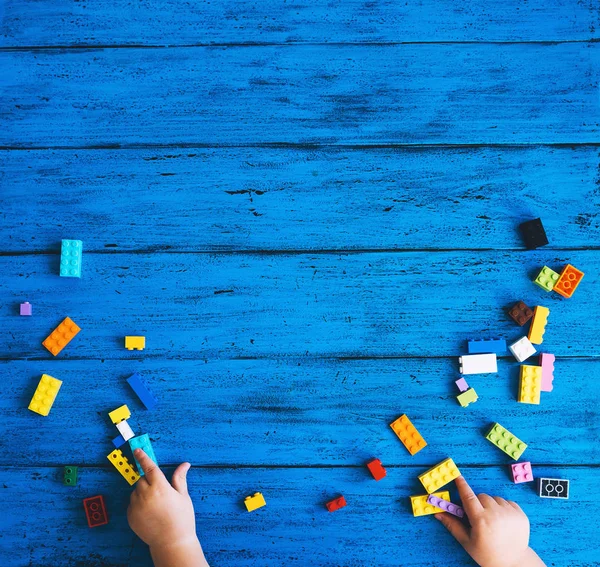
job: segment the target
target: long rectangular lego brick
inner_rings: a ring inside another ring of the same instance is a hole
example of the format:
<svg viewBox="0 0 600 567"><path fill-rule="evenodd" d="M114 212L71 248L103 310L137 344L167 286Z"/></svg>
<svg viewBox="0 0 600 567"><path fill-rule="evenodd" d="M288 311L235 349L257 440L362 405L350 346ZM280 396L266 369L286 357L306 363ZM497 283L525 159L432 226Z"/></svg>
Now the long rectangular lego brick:
<svg viewBox="0 0 600 567"><path fill-rule="evenodd" d="M553 289L557 293L566 298L570 298L573 294L580 283L585 274L568 263L563 270Z"/></svg>
<svg viewBox="0 0 600 567"><path fill-rule="evenodd" d="M69 240L63 239L61 247L60 270L60 277L74 277L79 278L81 277L82 255L82 240Z"/></svg>
<svg viewBox="0 0 600 567"><path fill-rule="evenodd" d="M520 370L520 378L518 402L523 403L540 405L542 378L542 368L538 366L525 365L521 365Z"/></svg>
<svg viewBox="0 0 600 567"><path fill-rule="evenodd" d="M404 414L389 425L399 438L411 455L415 455L417 453L427 445L427 443L406 415Z"/></svg>
<svg viewBox="0 0 600 567"><path fill-rule="evenodd" d="M93 497L87 498L83 500L84 509L89 527L92 528L108 524L108 516L103 497L99 495Z"/></svg>
<svg viewBox="0 0 600 567"><path fill-rule="evenodd" d="M507 349L506 340L497 338L493 339L477 339L469 340L467 345L469 354L482 354L489 353L504 354Z"/></svg>
<svg viewBox="0 0 600 567"><path fill-rule="evenodd" d="M80 332L81 328L68 317L66 317L59 325L42 343L54 356L60 353L63 348Z"/></svg>
<svg viewBox="0 0 600 567"><path fill-rule="evenodd" d="M553 390L554 370L555 355L547 353L541 353L539 359L539 364L542 369L542 375L541 390L545 392L550 392Z"/></svg>
<svg viewBox="0 0 600 567"><path fill-rule="evenodd" d="M136 483L140 479L140 475L135 470L126 457L122 453L120 449L114 449L107 457L108 459L123 477L128 482L130 486Z"/></svg>
<svg viewBox="0 0 600 567"><path fill-rule="evenodd" d="M418 476L419 479L429 494L433 493L453 480L460 476L460 472L453 460L448 458Z"/></svg>
<svg viewBox="0 0 600 567"><path fill-rule="evenodd" d="M565 500L569 498L569 480L566 479L538 478L538 495L542 498L561 499Z"/></svg>
<svg viewBox="0 0 600 567"><path fill-rule="evenodd" d="M157 400L148 389L142 381L140 376L136 373L132 374L127 380L127 381L136 394L140 400L148 410L152 410L158 404Z"/></svg>
<svg viewBox="0 0 600 567"><path fill-rule="evenodd" d="M458 505L454 504L447 499L441 498L433 494L428 496L427 502L432 505L443 510L443 511L458 517L463 518L465 514L464 509Z"/></svg>
<svg viewBox="0 0 600 567"><path fill-rule="evenodd" d="M543 336L545 332L548 316L550 312L549 309L543 306L536 306L534 309L534 314L528 335L529 341L533 344L541 344L543 341Z"/></svg>
<svg viewBox="0 0 600 567"><path fill-rule="evenodd" d="M420 495L410 496L412 510L414 517L418 517L428 515L445 512L444 510L433 505L428 502L429 494L425 495ZM449 501L450 497L449 491L441 491L435 493L434 496Z"/></svg>
<svg viewBox="0 0 600 567"><path fill-rule="evenodd" d="M528 445L522 441L501 425L498 423L494 423L485 438L515 460L518 460L526 449Z"/></svg>
<svg viewBox="0 0 600 567"><path fill-rule="evenodd" d="M459 359L459 370L461 374L466 375L486 373L497 373L497 359L496 354L492 353L488 354L462 355Z"/></svg>
<svg viewBox="0 0 600 567"><path fill-rule="evenodd" d="M149 458L157 464L157 459L152 446L148 434L145 434L129 439L129 444L132 452L139 448L143 450L147 454ZM134 454L134 459L140 476L144 476L144 472L141 466L137 460Z"/></svg>
<svg viewBox="0 0 600 567"><path fill-rule="evenodd" d="M47 416L51 409L62 384L62 381L45 374L43 374L40 380L28 407L28 409L43 416Z"/></svg>

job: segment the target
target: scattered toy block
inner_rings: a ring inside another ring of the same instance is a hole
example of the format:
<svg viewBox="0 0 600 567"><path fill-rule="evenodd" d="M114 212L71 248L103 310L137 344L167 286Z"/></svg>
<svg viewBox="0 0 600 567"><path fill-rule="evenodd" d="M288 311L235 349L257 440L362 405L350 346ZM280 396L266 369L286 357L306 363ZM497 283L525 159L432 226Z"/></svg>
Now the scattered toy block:
<svg viewBox="0 0 600 567"><path fill-rule="evenodd" d="M531 356L536 353L535 346L534 348L532 344L527 337L524 336L508 347L510 351L518 362L523 362Z"/></svg>
<svg viewBox="0 0 600 567"><path fill-rule="evenodd" d="M418 477L428 493L431 494L440 488L444 486L459 476L460 476L460 472L452 459L448 458L420 475Z"/></svg>
<svg viewBox="0 0 600 567"><path fill-rule="evenodd" d="M262 507L266 506L266 502L262 493L258 492L251 496L247 496L244 501L244 503L248 512L251 512Z"/></svg>
<svg viewBox="0 0 600 567"><path fill-rule="evenodd" d="M553 289L555 292L566 298L570 298L573 294L580 283L585 274L571 265L569 263L563 270Z"/></svg>
<svg viewBox="0 0 600 567"><path fill-rule="evenodd" d="M148 434L143 434L143 435L129 439L129 444L132 452L139 448L143 450L147 454L149 458L157 464L157 460L152 446ZM141 466L137 460L134 454L134 459L140 476L144 476L144 472Z"/></svg>
<svg viewBox="0 0 600 567"><path fill-rule="evenodd" d="M342 496L339 497L326 503L326 507L329 512L333 512L338 510L346 506L347 504L345 498Z"/></svg>
<svg viewBox="0 0 600 567"><path fill-rule="evenodd" d="M469 388L469 389L456 397L462 407L467 407L470 403L474 403L478 400L478 396L476 392L473 388Z"/></svg>
<svg viewBox="0 0 600 567"><path fill-rule="evenodd" d="M148 410L152 410L158 403L156 399L148 389L142 381L140 376L136 373L132 374L127 380L127 381L136 394L140 400Z"/></svg>
<svg viewBox="0 0 600 567"><path fill-rule="evenodd" d="M116 424L117 429L118 429L120 434L126 442L128 441L135 436L135 435L127 421L124 420Z"/></svg>
<svg viewBox="0 0 600 567"><path fill-rule="evenodd" d="M548 240L540 217L526 222L519 225L520 231L527 249L534 249L548 244Z"/></svg>
<svg viewBox="0 0 600 567"><path fill-rule="evenodd" d="M445 512L444 510L429 503L428 500L431 495L416 495L410 497L413 514L414 517L418 517L428 515ZM450 495L448 491L435 492L434 496L449 501Z"/></svg>
<svg viewBox="0 0 600 567"><path fill-rule="evenodd" d="M129 409L127 405L122 405L108 414L113 424L117 424L122 421L130 418L131 414Z"/></svg>
<svg viewBox="0 0 600 567"><path fill-rule="evenodd" d="M113 439L112 438L112 442L116 449L118 449L126 443L126 440L120 435L119 435Z"/></svg>
<svg viewBox="0 0 600 567"><path fill-rule="evenodd" d="M522 365L520 369L520 380L518 402L523 403L540 405L542 375L542 368L538 366Z"/></svg>
<svg viewBox="0 0 600 567"><path fill-rule="evenodd" d="M63 348L81 331L80 327L76 324L67 316L54 331L41 343L55 356L60 353Z"/></svg>
<svg viewBox="0 0 600 567"><path fill-rule="evenodd" d="M472 355L464 355L459 358L459 370L461 374L467 375L487 373L497 373L497 359L496 354L474 354Z"/></svg>
<svg viewBox="0 0 600 567"><path fill-rule="evenodd" d="M63 484L66 486L74 486L77 484L78 472L78 466L65 466L63 474Z"/></svg>
<svg viewBox="0 0 600 567"><path fill-rule="evenodd" d="M548 292L552 291L555 285L559 278L559 274L548 267L544 266L536 278L533 282L535 284L542 288L543 290Z"/></svg>
<svg viewBox="0 0 600 567"><path fill-rule="evenodd" d="M456 379L455 383L460 391L462 392L466 392L469 388L468 384L465 378L461 378L457 380Z"/></svg>
<svg viewBox="0 0 600 567"><path fill-rule="evenodd" d="M402 415L390 425L390 426L399 438L411 455L415 455L417 453L427 445L427 443L405 414Z"/></svg>
<svg viewBox="0 0 600 567"><path fill-rule="evenodd" d="M542 498L561 499L565 500L569 498L569 480L563 479L541 478L538 481L538 495Z"/></svg>
<svg viewBox="0 0 600 567"><path fill-rule="evenodd" d="M546 392L550 392L553 390L554 370L555 355L546 353L541 353L539 359L539 364L542 369L542 373L541 390Z"/></svg>
<svg viewBox="0 0 600 567"><path fill-rule="evenodd" d="M509 315L519 326L523 326L527 322L533 317L533 310L529 307L522 301L518 301L509 311Z"/></svg>
<svg viewBox="0 0 600 567"><path fill-rule="evenodd" d="M367 463L367 466L373 477L377 482L386 476L386 469L383 467L380 459L374 459Z"/></svg>
<svg viewBox="0 0 600 567"><path fill-rule="evenodd" d="M125 348L129 350L145 350L145 336L125 336Z"/></svg>
<svg viewBox="0 0 600 567"><path fill-rule="evenodd" d="M526 449L528 445L522 441L505 428L498 423L494 423L492 427L486 436L486 439L515 460L518 460Z"/></svg>
<svg viewBox="0 0 600 567"><path fill-rule="evenodd" d="M88 498L83 500L83 504L89 528L92 528L108 524L108 517L103 497L100 495Z"/></svg>
<svg viewBox="0 0 600 567"><path fill-rule="evenodd" d="M140 475L135 470L124 455L120 449L116 449L107 456L107 458L131 486L135 484L140 479Z"/></svg>
<svg viewBox="0 0 600 567"><path fill-rule="evenodd" d="M65 277L72 277L81 278L82 253L82 241L78 240L67 240L63 239L61 248L60 269L60 276Z"/></svg>
<svg viewBox="0 0 600 567"><path fill-rule="evenodd" d="M442 510L460 518L464 517L465 513L463 508L449 501L449 499L444 499L433 494L428 496L427 502L432 505Z"/></svg>
<svg viewBox="0 0 600 567"><path fill-rule="evenodd" d="M548 316L550 312L548 308L541 306L536 306L534 310L534 316L529 330L528 339L533 344L541 344L543 341L543 336L545 332Z"/></svg>
<svg viewBox="0 0 600 567"><path fill-rule="evenodd" d="M46 374L43 374L40 380L29 405L28 409L43 416L47 416L50 411L63 382Z"/></svg>
<svg viewBox="0 0 600 567"><path fill-rule="evenodd" d="M495 339L480 339L468 340L468 354L480 354L491 353L502 354L506 352L507 349L506 340L497 338Z"/></svg>
<svg viewBox="0 0 600 567"><path fill-rule="evenodd" d="M516 484L530 482L534 480L531 463L529 462L522 462L520 463L511 464L511 469L514 483Z"/></svg>
<svg viewBox="0 0 600 567"><path fill-rule="evenodd" d="M25 302L20 304L20 316L31 316L32 314L32 306L29 302Z"/></svg>

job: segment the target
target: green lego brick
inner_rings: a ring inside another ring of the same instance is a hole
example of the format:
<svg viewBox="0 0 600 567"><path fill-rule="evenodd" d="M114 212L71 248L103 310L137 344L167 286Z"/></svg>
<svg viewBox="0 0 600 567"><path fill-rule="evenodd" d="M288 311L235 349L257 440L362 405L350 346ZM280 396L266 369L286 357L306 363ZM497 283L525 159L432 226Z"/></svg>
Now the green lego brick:
<svg viewBox="0 0 600 567"><path fill-rule="evenodd" d="M494 423L486 438L488 440L504 452L515 460L518 460L526 449L527 445L498 423Z"/></svg>
<svg viewBox="0 0 600 567"><path fill-rule="evenodd" d="M63 484L67 486L75 486L77 483L78 467L74 466L64 466Z"/></svg>
<svg viewBox="0 0 600 567"><path fill-rule="evenodd" d="M554 287L560 276L559 274L548 267L544 266L536 278L533 283L534 283L543 289L548 292L552 291Z"/></svg>

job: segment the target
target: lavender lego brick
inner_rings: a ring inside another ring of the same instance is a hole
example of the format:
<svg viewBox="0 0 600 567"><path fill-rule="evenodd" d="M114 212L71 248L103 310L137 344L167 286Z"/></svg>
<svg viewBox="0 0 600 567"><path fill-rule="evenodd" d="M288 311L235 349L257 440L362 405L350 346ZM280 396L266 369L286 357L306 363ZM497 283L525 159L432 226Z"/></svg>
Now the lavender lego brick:
<svg viewBox="0 0 600 567"><path fill-rule="evenodd" d="M469 388L468 384L464 378L461 378L457 380L456 379L455 383L458 388L460 392L464 392L468 390Z"/></svg>
<svg viewBox="0 0 600 567"><path fill-rule="evenodd" d="M542 368L542 376L541 391L547 392L551 392L553 389L554 372L554 368L555 356L551 354L545 353L541 353L539 359L539 364Z"/></svg>
<svg viewBox="0 0 600 567"><path fill-rule="evenodd" d="M534 480L531 463L529 462L522 462L520 463L516 463L511 465L511 467L514 483L517 484L528 482L530 482Z"/></svg>
<svg viewBox="0 0 600 567"><path fill-rule="evenodd" d="M504 354L507 349L506 340L497 338L495 339L476 339L468 341L468 354L482 354L489 353Z"/></svg>
<svg viewBox="0 0 600 567"><path fill-rule="evenodd" d="M437 507L447 512L460 518L463 518L465 514L463 508L448 501L433 495L429 495L427 502L432 505Z"/></svg>
<svg viewBox="0 0 600 567"><path fill-rule="evenodd" d="M113 439L112 440L113 445L118 449L126 443L125 439L120 435L119 435Z"/></svg>
<svg viewBox="0 0 600 567"><path fill-rule="evenodd" d="M23 316L31 316L32 314L32 306L29 302L25 302L21 304L20 305L20 315Z"/></svg>
<svg viewBox="0 0 600 567"><path fill-rule="evenodd" d="M127 381L136 394L140 400L149 411L155 408L158 402L157 400L144 384L138 374L135 373L129 377Z"/></svg>

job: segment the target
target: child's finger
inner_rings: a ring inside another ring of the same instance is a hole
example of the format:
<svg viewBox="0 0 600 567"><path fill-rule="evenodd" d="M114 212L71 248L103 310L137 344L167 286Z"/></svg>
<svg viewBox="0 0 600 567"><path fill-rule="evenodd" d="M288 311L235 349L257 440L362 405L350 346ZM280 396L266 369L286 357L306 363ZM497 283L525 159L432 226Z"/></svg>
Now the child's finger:
<svg viewBox="0 0 600 567"><path fill-rule="evenodd" d="M468 517L472 519L483 511L483 506L463 476L459 476L455 481L462 503L462 505Z"/></svg>
<svg viewBox="0 0 600 567"><path fill-rule="evenodd" d="M180 464L174 472L172 478L172 484L175 489L180 493L186 495L188 494L187 483L187 473L191 467L190 463L185 462L185 463Z"/></svg>
<svg viewBox="0 0 600 567"><path fill-rule="evenodd" d="M150 459L146 453L141 449L136 449L134 452L134 456L142 468L147 482L151 485L160 482L166 481L166 478L156 463Z"/></svg>
<svg viewBox="0 0 600 567"><path fill-rule="evenodd" d="M467 528L463 522L457 518L447 513L439 513L435 514L435 518L440 521L458 542L464 547L469 542L469 533Z"/></svg>

